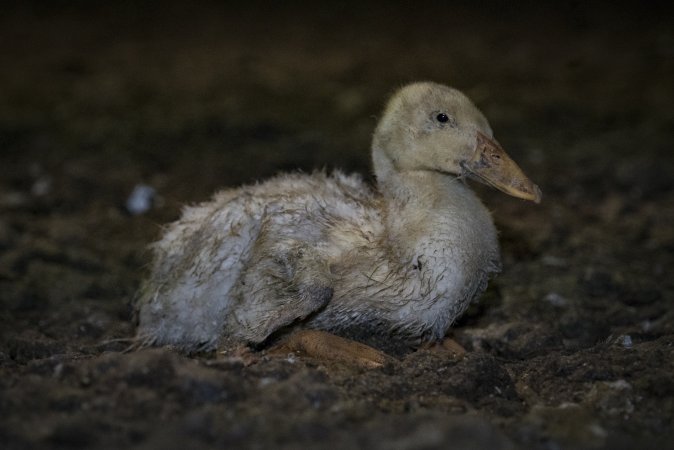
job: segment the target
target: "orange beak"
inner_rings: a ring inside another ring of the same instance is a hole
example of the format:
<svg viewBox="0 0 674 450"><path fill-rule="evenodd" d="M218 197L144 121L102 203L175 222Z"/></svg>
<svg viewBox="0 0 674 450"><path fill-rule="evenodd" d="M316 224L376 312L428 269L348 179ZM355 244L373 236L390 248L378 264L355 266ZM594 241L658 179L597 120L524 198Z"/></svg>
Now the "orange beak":
<svg viewBox="0 0 674 450"><path fill-rule="evenodd" d="M542 196L541 189L528 178L514 161L510 158L497 141L489 138L478 130L476 148L472 157L463 163L461 167L480 181L515 197L540 203Z"/></svg>

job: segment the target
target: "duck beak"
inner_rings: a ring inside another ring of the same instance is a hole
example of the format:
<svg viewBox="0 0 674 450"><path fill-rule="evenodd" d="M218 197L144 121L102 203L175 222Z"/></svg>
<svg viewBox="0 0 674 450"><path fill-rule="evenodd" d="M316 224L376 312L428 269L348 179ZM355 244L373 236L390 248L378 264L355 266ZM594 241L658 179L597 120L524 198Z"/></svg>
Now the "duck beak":
<svg viewBox="0 0 674 450"><path fill-rule="evenodd" d="M528 178L514 161L508 156L499 143L478 131L475 150L471 158L460 165L470 175L482 182L492 186L510 195L515 197L540 203L542 196L541 189Z"/></svg>

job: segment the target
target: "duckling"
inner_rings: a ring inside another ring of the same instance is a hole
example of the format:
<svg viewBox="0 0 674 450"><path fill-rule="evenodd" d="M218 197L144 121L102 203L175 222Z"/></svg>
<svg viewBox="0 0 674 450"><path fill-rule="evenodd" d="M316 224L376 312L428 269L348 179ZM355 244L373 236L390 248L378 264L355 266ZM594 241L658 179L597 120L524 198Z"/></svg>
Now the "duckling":
<svg viewBox="0 0 674 450"><path fill-rule="evenodd" d="M138 305L138 339L149 345L172 345L188 351L213 349L228 341L260 346L278 331L299 328L350 336L377 336L400 339L413 345L442 340L452 324L485 289L489 278L501 270L497 234L491 215L464 181L470 177L518 198L540 202L541 192L494 139L488 121L473 103L458 90L431 82L418 82L403 87L392 96L374 132L371 149L376 184L373 188L357 176L340 172L281 175L259 184L221 191L208 202L185 208L179 220L167 226L160 240L154 244L151 272L140 291Z"/></svg>

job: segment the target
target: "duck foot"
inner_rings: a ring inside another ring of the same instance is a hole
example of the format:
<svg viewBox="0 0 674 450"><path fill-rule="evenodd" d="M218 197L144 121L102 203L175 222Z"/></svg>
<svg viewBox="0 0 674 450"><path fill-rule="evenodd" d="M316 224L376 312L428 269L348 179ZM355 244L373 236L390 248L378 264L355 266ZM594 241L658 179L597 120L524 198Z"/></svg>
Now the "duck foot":
<svg viewBox="0 0 674 450"><path fill-rule="evenodd" d="M440 341L431 343L427 343L421 346L421 349L427 350L440 353L447 353L455 357L462 358L468 351L456 341L451 338L447 337Z"/></svg>
<svg viewBox="0 0 674 450"><path fill-rule="evenodd" d="M245 344L241 344L218 350L221 360L232 363L241 363L245 368L258 362L260 358L260 356L256 354Z"/></svg>
<svg viewBox="0 0 674 450"><path fill-rule="evenodd" d="M337 336L326 332L314 330L300 330L293 333L282 343L270 349L270 353L279 353L298 352L314 358L347 364L368 369L378 368L397 360L382 352L364 344Z"/></svg>

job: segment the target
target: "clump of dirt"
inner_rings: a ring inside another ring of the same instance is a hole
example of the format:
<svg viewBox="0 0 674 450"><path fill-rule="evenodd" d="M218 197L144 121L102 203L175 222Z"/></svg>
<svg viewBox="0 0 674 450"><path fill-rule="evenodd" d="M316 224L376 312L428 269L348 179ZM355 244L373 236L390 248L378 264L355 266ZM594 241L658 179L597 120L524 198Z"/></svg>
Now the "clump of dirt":
<svg viewBox="0 0 674 450"><path fill-rule="evenodd" d="M3 448L343 447L348 448L670 448L674 434L674 285L669 268L674 265L673 99L672 28L663 5L629 9L575 4L512 10L495 1L472 6L435 5L434 10L373 3L299 10L289 5L262 16L258 6L137 2L111 6L28 3L8 7L0 19L0 274L0 437ZM452 337L469 351L463 358L424 350L408 353L379 370L364 370L299 356L258 353L250 360L217 353L186 356L165 347L126 352L134 335L131 304L149 258L145 247L159 236L160 225L178 217L181 205L207 199L215 190L265 178L279 171L338 167L369 175L369 138L384 100L395 87L416 79L431 79L462 88L484 111L503 146L544 191L543 204L535 206L474 185L493 213L500 235L505 270L453 328ZM132 216L123 206L136 185L150 185L157 193L150 211Z"/></svg>

